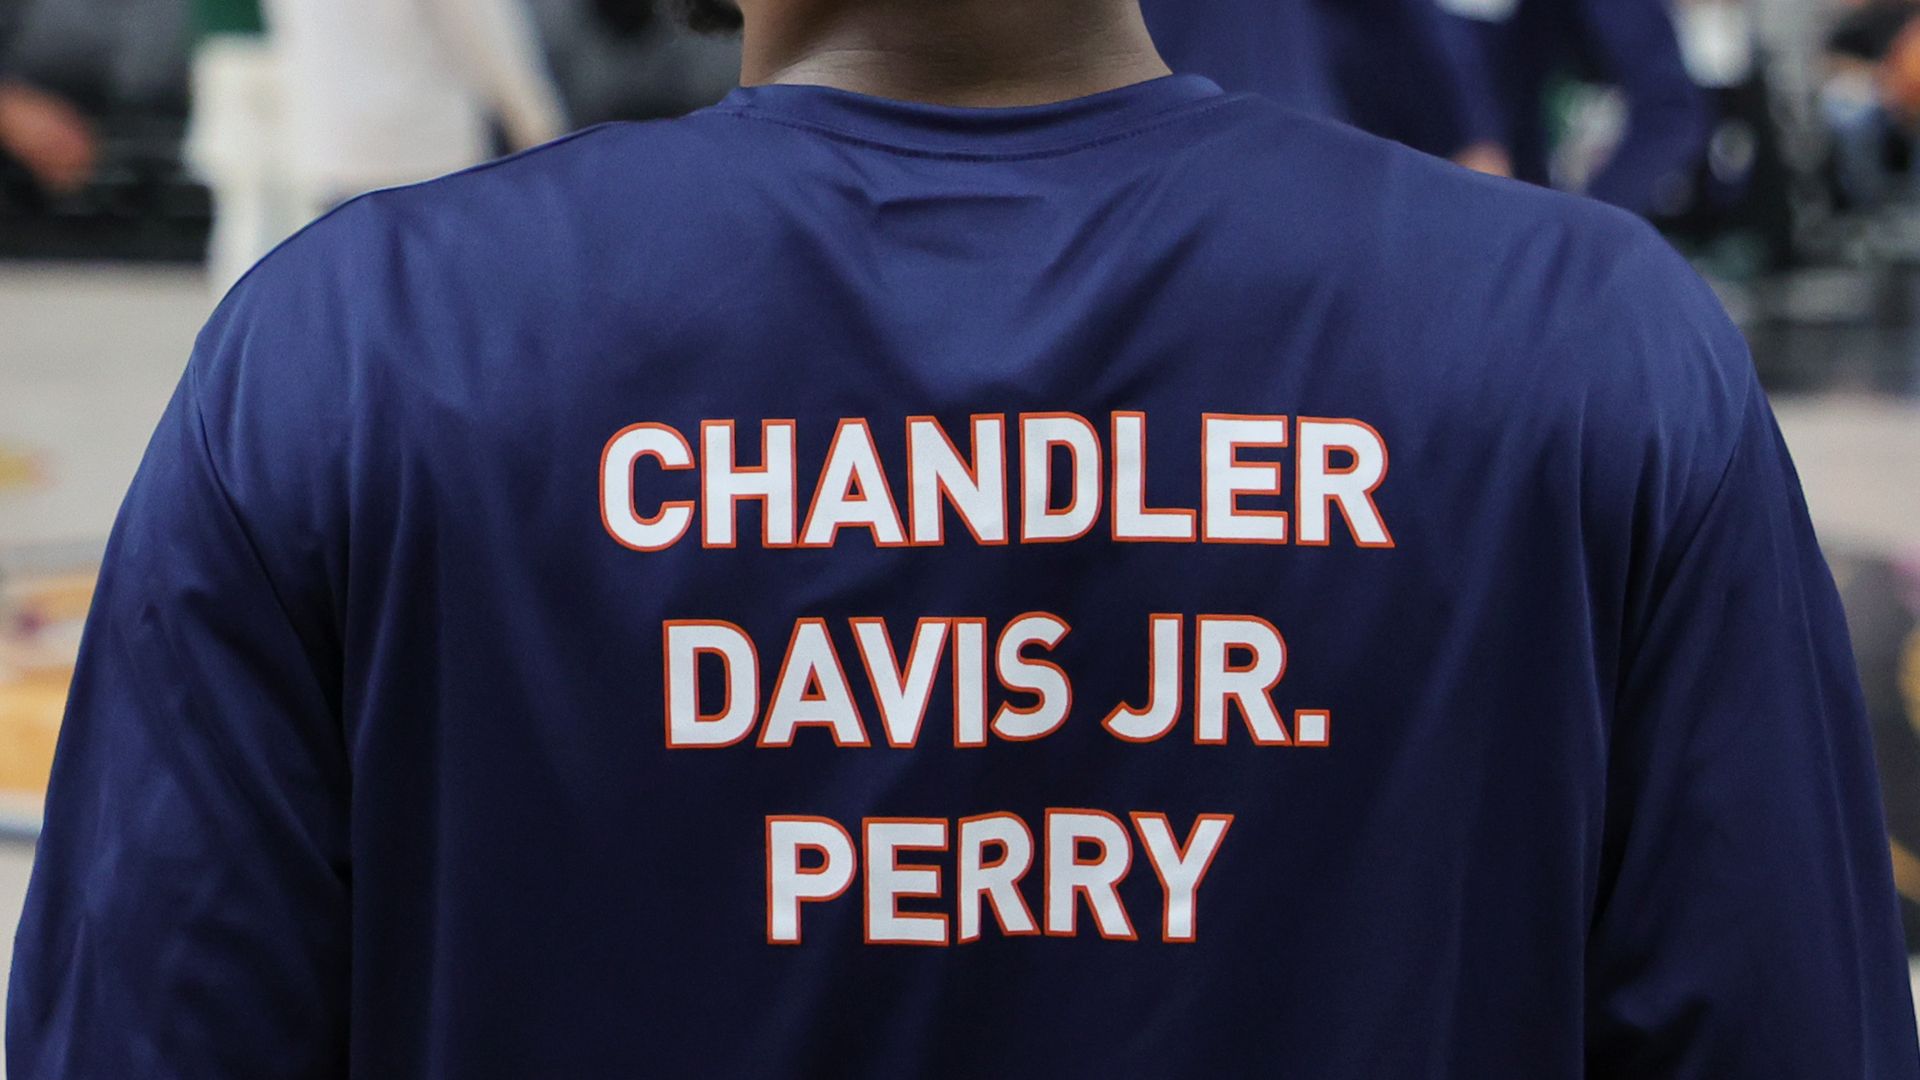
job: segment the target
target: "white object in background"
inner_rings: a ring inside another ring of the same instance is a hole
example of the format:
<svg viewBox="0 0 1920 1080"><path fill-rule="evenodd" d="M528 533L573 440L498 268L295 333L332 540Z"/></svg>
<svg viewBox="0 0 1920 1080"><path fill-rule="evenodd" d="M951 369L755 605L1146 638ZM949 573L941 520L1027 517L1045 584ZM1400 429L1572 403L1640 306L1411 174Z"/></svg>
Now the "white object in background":
<svg viewBox="0 0 1920 1080"><path fill-rule="evenodd" d="M1504 22L1513 17L1518 7L1519 0L1438 0L1439 6L1445 11L1456 16L1477 21L1490 22Z"/></svg>
<svg viewBox="0 0 1920 1080"><path fill-rule="evenodd" d="M1920 1022L1920 957L1916 957L1910 960L1916 1007L1916 1020Z"/></svg>
<svg viewBox="0 0 1920 1080"><path fill-rule="evenodd" d="M1751 14L1743 4L1719 0L1697 0L1681 7L1677 13L1676 27L1686 66L1694 81L1702 87L1713 89L1731 88L1744 84L1754 71L1756 59L1756 33Z"/></svg>
<svg viewBox="0 0 1920 1080"><path fill-rule="evenodd" d="M1616 88L1582 83L1572 89L1565 119L1565 130L1554 149L1550 165L1554 186L1567 191L1584 192L1610 161L1626 136L1630 119L1630 109L1625 95Z"/></svg>
<svg viewBox="0 0 1920 1080"><path fill-rule="evenodd" d="M309 215L297 192L287 156L286 105L278 58L264 36L235 34L210 37L196 49L193 64L193 112L186 143L187 159L213 194L214 220L207 258L209 283L216 297L223 295L251 266L304 223Z"/></svg>
<svg viewBox="0 0 1920 1080"><path fill-rule="evenodd" d="M520 0L423 0L427 13L469 81L501 122L510 144L519 150L560 137L567 129L565 111L544 59L535 22Z"/></svg>
<svg viewBox="0 0 1920 1080"><path fill-rule="evenodd" d="M290 138L289 155L295 172L315 203L325 203L366 190L423 180L478 163L491 155L489 120L498 116L516 146L532 145L564 133L564 109L543 61L533 22L518 0L268 0L265 10L286 79Z"/></svg>

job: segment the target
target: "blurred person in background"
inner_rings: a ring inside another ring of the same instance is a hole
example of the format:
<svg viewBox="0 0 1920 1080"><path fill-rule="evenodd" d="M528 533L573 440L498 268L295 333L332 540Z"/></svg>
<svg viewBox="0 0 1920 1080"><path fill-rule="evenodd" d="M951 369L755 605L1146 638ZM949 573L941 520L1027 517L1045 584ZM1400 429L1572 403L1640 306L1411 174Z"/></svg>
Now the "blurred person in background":
<svg viewBox="0 0 1920 1080"><path fill-rule="evenodd" d="M1331 53L1353 124L1366 130L1493 175L1511 175L1512 165L1478 53L1469 35L1431 0L1321 0L1333 45Z"/></svg>
<svg viewBox="0 0 1920 1080"><path fill-rule="evenodd" d="M28 0L0 32L0 149L25 168L44 189L60 195L78 190L93 177L101 156L100 118L116 110L175 113L184 109L185 71L184 8L180 0Z"/></svg>
<svg viewBox="0 0 1920 1080"><path fill-rule="evenodd" d="M1228 89L1257 93L1307 114L1342 120L1365 130L1484 171L1503 175L1510 170L1475 52L1431 0L1145 0L1142 7L1157 46L1174 70L1204 75Z"/></svg>
<svg viewBox="0 0 1920 1080"><path fill-rule="evenodd" d="M0 83L0 145L19 162L50 192L65 193L79 189L91 177L97 156L97 139L91 119L70 100L15 77Z"/></svg>
<svg viewBox="0 0 1920 1080"><path fill-rule="evenodd" d="M1603 162L1577 187L1586 194L1643 215L1659 214L1684 198L1705 155L1713 121L1708 99L1689 77L1668 0L1445 0L1448 11L1462 19L1485 70L1493 101L1499 106L1500 141L1511 150L1515 176L1540 184L1555 183L1555 150L1563 132L1553 104L1557 91L1571 79L1615 88L1625 105L1624 128Z"/></svg>
<svg viewBox="0 0 1920 1080"><path fill-rule="evenodd" d="M643 120L675 116L717 102L737 84L740 60L739 42L736 38L694 34L659 9L655 0L533 0L532 8L573 124L582 127L613 120Z"/></svg>
<svg viewBox="0 0 1920 1080"><path fill-rule="evenodd" d="M302 223L306 215L292 184L287 161L285 94L277 57L268 36L259 0L191 0L192 24L196 42L192 74L192 116L185 155L212 193L214 215L207 256L208 278L216 295L222 294L259 258Z"/></svg>
<svg viewBox="0 0 1920 1080"><path fill-rule="evenodd" d="M1916 124L1920 124L1920 4L1910 0L1862 0L1843 6L1827 39L1827 76L1820 89L1820 106L1833 140L1834 179L1846 204L1855 208L1870 209L1909 188Z"/></svg>
<svg viewBox="0 0 1920 1080"><path fill-rule="evenodd" d="M1794 16L1780 16L1752 0L1679 0L1675 20L1687 71L1706 99L1711 123L1705 159L1687 196L1662 207L1661 228L1699 260L1725 285L1747 283L1791 265L1796 257L1797 198L1808 191L1796 170L1813 155L1795 157L1812 144L1812 94L1801 90L1799 63L1817 49L1824 31L1796 29Z"/></svg>
<svg viewBox="0 0 1920 1080"><path fill-rule="evenodd" d="M495 155L495 124L510 149L526 148L562 135L568 127L562 100L548 70L532 18L518 0L266 0L265 15L280 61L286 96L286 144L290 169L307 211L316 214L361 191L427 179L481 162Z"/></svg>

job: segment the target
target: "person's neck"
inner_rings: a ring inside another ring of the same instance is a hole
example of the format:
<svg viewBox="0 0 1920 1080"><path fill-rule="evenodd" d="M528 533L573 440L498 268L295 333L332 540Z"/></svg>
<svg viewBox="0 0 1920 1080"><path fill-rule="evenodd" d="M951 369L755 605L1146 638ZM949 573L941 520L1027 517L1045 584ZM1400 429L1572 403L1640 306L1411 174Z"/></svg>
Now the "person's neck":
<svg viewBox="0 0 1920 1080"><path fill-rule="evenodd" d="M742 85L793 84L819 85L881 97L950 106L1003 107L1052 103L1111 90L1170 74L1149 36L1136 0L818 0L810 3L745 0Z"/></svg>

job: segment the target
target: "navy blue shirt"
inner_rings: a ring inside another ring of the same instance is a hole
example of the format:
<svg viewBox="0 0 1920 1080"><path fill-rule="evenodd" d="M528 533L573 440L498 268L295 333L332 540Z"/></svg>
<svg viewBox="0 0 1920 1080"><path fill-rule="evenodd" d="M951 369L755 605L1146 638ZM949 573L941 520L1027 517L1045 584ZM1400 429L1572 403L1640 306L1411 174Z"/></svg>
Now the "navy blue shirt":
<svg viewBox="0 0 1920 1080"><path fill-rule="evenodd" d="M910 105L806 86L747 89L684 121L603 128L462 176L356 200L264 261L209 323L123 509L83 648L15 964L6 1041L16 1077L1114 1076L1884 1078L1920 1075L1869 738L1834 590L1745 348L1704 287L1654 234L1614 210L1462 171L1180 76L1054 106L985 112Z"/></svg>

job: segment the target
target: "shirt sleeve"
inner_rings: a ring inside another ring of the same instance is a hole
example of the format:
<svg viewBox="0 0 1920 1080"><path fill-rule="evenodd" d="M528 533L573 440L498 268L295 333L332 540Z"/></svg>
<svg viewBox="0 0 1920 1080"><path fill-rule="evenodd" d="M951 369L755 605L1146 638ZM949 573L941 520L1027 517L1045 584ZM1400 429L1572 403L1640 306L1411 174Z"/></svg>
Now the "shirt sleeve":
<svg viewBox="0 0 1920 1080"><path fill-rule="evenodd" d="M8 1073L21 1077L106 1078L186 1076L207 1079L345 1076L350 928L346 753L340 720L340 676L330 629L302 615L304 583L274 578L257 542L273 533L251 522L223 485L196 391L198 356L161 422L116 525L86 632L52 777L45 827L15 952L7 1020Z"/></svg>
<svg viewBox="0 0 1920 1080"><path fill-rule="evenodd" d="M1611 740L1603 855L1588 953L1589 1076L1648 1080L1909 1078L1920 1074L1920 1058L1868 725L1836 590L1814 537L1797 479L1764 397L1750 384L1736 446L1717 486L1637 574Z"/></svg>

